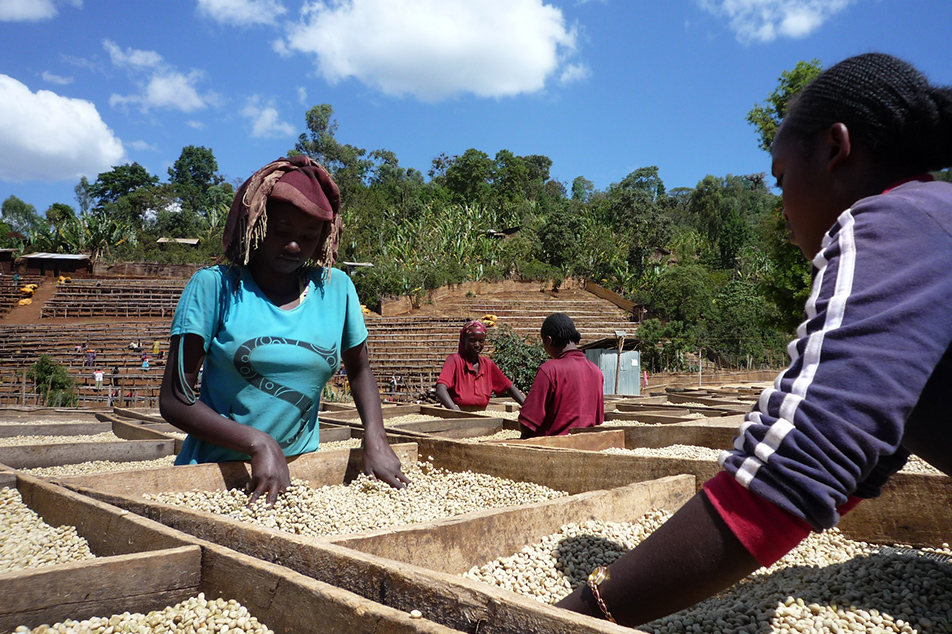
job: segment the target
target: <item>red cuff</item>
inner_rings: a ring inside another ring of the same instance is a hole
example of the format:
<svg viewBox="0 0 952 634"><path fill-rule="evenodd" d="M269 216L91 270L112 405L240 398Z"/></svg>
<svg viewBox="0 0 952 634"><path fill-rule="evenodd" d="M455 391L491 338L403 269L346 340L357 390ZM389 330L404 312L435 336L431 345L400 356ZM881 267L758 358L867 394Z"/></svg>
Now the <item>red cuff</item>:
<svg viewBox="0 0 952 634"><path fill-rule="evenodd" d="M763 567L770 566L799 544L813 530L808 523L743 487L727 471L721 471L718 475L704 483L704 491L720 516L743 545ZM837 509L841 516L853 509L861 499L851 495L847 501Z"/></svg>

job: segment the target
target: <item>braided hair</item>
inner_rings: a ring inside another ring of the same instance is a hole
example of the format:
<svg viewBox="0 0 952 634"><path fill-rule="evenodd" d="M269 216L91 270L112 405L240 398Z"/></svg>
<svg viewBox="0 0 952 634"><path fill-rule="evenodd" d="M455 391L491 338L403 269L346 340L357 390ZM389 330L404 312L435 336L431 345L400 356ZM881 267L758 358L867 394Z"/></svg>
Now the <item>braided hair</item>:
<svg viewBox="0 0 952 634"><path fill-rule="evenodd" d="M792 99L783 124L783 134L790 134L804 145L817 133L839 122L845 124L854 139L861 141L871 154L874 160L899 176L906 176L943 169L952 165L952 87L931 85L927 79L911 65L890 55L879 53L869 53L846 59L823 72Z"/></svg>
<svg viewBox="0 0 952 634"><path fill-rule="evenodd" d="M577 344L581 341L581 336L570 317L564 313L554 313L545 318L541 328L541 336L550 336L554 347L561 348L567 345L570 341Z"/></svg>

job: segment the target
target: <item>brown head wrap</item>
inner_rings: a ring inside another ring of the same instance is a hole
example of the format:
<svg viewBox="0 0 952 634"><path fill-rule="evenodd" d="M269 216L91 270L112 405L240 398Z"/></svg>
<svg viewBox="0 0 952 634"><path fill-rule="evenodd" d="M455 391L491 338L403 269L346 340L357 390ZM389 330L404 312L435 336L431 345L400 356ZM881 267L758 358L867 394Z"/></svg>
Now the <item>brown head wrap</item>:
<svg viewBox="0 0 952 634"><path fill-rule="evenodd" d="M332 267L336 259L341 227L340 211L340 197L338 187L324 168L308 157L302 155L275 160L254 173L237 191L224 228L223 241L226 258L233 264L246 265L252 252L265 236L267 225L267 203L269 199L288 202L307 214L326 221L322 237L315 252L309 256L315 263L326 268Z"/></svg>

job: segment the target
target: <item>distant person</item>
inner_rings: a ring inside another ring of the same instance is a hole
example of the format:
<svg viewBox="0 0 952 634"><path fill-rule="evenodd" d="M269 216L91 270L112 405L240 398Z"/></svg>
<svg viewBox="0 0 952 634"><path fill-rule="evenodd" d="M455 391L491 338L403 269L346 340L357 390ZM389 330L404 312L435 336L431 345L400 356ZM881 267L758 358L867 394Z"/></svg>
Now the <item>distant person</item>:
<svg viewBox="0 0 952 634"><path fill-rule="evenodd" d="M539 436L567 435L570 429L600 425L604 422L603 376L598 367L586 358L583 352L576 347L582 338L570 317L563 313L554 313L544 320L540 332L543 346L550 359L541 365L522 407L518 419L523 438Z"/></svg>
<svg viewBox="0 0 952 634"><path fill-rule="evenodd" d="M100 369L96 369L93 373L96 388L99 389L103 387L104 371Z"/></svg>
<svg viewBox="0 0 952 634"><path fill-rule="evenodd" d="M120 373L120 369L118 365L115 365L112 370L112 374L114 375L118 375Z"/></svg>
<svg viewBox="0 0 952 634"><path fill-rule="evenodd" d="M160 346L160 341L156 340L153 343L152 348L152 352L155 357L159 354Z"/></svg>
<svg viewBox="0 0 952 634"><path fill-rule="evenodd" d="M87 352L85 360L84 365L88 367L93 367L95 363L96 356L96 352L93 348Z"/></svg>
<svg viewBox="0 0 952 634"><path fill-rule="evenodd" d="M524 402L525 396L503 373L492 360L480 354L484 347L488 330L485 324L477 320L468 322L460 331L457 353L452 354L446 359L435 388L437 397L445 408L460 411L480 411L485 410L493 393L500 395L508 394L520 405Z"/></svg>
<svg viewBox="0 0 952 634"><path fill-rule="evenodd" d="M128 345L128 349L135 351L139 349L140 345L138 341L133 341Z"/></svg>
<svg viewBox="0 0 952 634"><path fill-rule="evenodd" d="M141 366L143 371L148 371L150 367L149 359L147 355L142 356L142 364Z"/></svg>

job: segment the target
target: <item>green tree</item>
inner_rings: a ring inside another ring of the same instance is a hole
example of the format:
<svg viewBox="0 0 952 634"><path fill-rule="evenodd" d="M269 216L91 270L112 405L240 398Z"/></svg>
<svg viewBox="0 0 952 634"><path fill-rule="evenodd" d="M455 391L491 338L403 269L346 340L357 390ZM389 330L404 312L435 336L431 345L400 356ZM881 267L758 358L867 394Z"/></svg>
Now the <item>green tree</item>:
<svg viewBox="0 0 952 634"><path fill-rule="evenodd" d="M308 156L327 168L340 189L343 202L349 202L358 192L373 167L373 161L366 158L367 150L352 145L340 143L335 137L338 124L333 118L333 108L328 104L321 104L311 108L305 115L305 119L308 132L300 135L298 141L295 145L294 152Z"/></svg>
<svg viewBox="0 0 952 634"><path fill-rule="evenodd" d="M493 347L492 360L520 391L527 393L531 387L539 368L549 358L539 339L523 339L507 325L500 328L490 329L489 340Z"/></svg>
<svg viewBox="0 0 952 634"><path fill-rule="evenodd" d="M493 162L491 176L493 183L492 189L495 198L499 200L512 201L529 198L530 172L529 167L524 159L515 155L511 151L503 149L497 152Z"/></svg>
<svg viewBox="0 0 952 634"><path fill-rule="evenodd" d="M63 223L59 231L65 244L69 245L73 253L88 253L92 261L96 262L102 260L104 255L109 253L110 249L120 246L127 242L134 243L137 239L137 234L131 225L112 218L103 212L94 211L73 218Z"/></svg>
<svg viewBox="0 0 952 634"><path fill-rule="evenodd" d="M43 220L34 206L25 202L12 194L2 203L0 220L8 226L11 231L15 231L25 236L29 236L33 234L41 227Z"/></svg>
<svg viewBox="0 0 952 634"><path fill-rule="evenodd" d="M786 221L783 215L782 201L778 199L770 216L763 221L761 243L767 255L769 271L759 282L760 294L775 307L774 325L787 333L793 333L798 325L803 320L804 306L811 290L811 263L804 258L799 248L792 244L787 237Z"/></svg>
<svg viewBox="0 0 952 634"><path fill-rule="evenodd" d="M134 161L134 163L114 166L112 170L99 174L96 181L89 187L88 194L97 201L97 207L101 209L108 203L115 203L122 197L132 193L143 187L151 187L159 183L159 178L151 174L143 167Z"/></svg>
<svg viewBox="0 0 952 634"><path fill-rule="evenodd" d="M64 221L75 216L75 212L71 206L61 203L54 203L45 211L45 216L48 222L55 226L57 226Z"/></svg>
<svg viewBox="0 0 952 634"><path fill-rule="evenodd" d="M594 183L593 183L582 176L578 176L573 180L571 188L571 199L581 202L588 202L594 191Z"/></svg>
<svg viewBox="0 0 952 634"><path fill-rule="evenodd" d="M214 186L224 182L224 178L218 174L218 164L211 149L201 146L190 145L183 148L180 156L168 170L169 178L174 190L181 200L183 209L188 213L204 214L209 203L209 190Z"/></svg>
<svg viewBox="0 0 952 634"><path fill-rule="evenodd" d="M490 181L493 175L493 160L485 153L474 148L470 148L461 155L453 159L447 168L443 180L443 184L457 202L473 204L485 202L489 198L490 188Z"/></svg>
<svg viewBox="0 0 952 634"><path fill-rule="evenodd" d="M66 368L54 360L48 355L41 355L38 359L27 371L27 379L33 383L34 393L41 395L46 406L55 407L71 407L76 405L77 397L75 383Z"/></svg>
<svg viewBox="0 0 952 634"><path fill-rule="evenodd" d="M770 272L760 283L761 293L776 307L777 326L792 333L802 318L804 303L809 294L810 282L810 263L806 262L799 250L789 243L781 203L778 199L770 216L764 220L761 226L761 243L768 256ZM778 80L778 87L768 95L766 104L759 104L747 114L746 120L757 128L760 139L760 147L769 151L792 97L823 70L818 59L808 62L799 61L793 70L783 72Z"/></svg>
<svg viewBox="0 0 952 634"><path fill-rule="evenodd" d="M91 191L92 186L89 182L86 176L82 176L79 183L74 188L75 198L78 204L80 213L83 214L88 212L91 206L93 197Z"/></svg>
<svg viewBox="0 0 952 634"><path fill-rule="evenodd" d="M782 72L778 80L778 87L769 94L765 103L755 105L746 116L746 121L757 128L759 139L759 146L766 151L770 152L774 138L787 111L790 99L803 87L822 72L822 65L818 59L814 59L809 62L801 61L791 70Z"/></svg>
<svg viewBox="0 0 952 634"><path fill-rule="evenodd" d="M711 316L713 305L712 280L709 273L704 267L694 264L682 264L670 267L661 275L653 291L653 306L665 318L695 325L700 323Z"/></svg>
<svg viewBox="0 0 952 634"><path fill-rule="evenodd" d="M528 189L527 193L530 200L534 200L540 196L543 190L550 182L550 170L553 163L552 159L544 155L528 155L520 158L525 162L528 172Z"/></svg>

